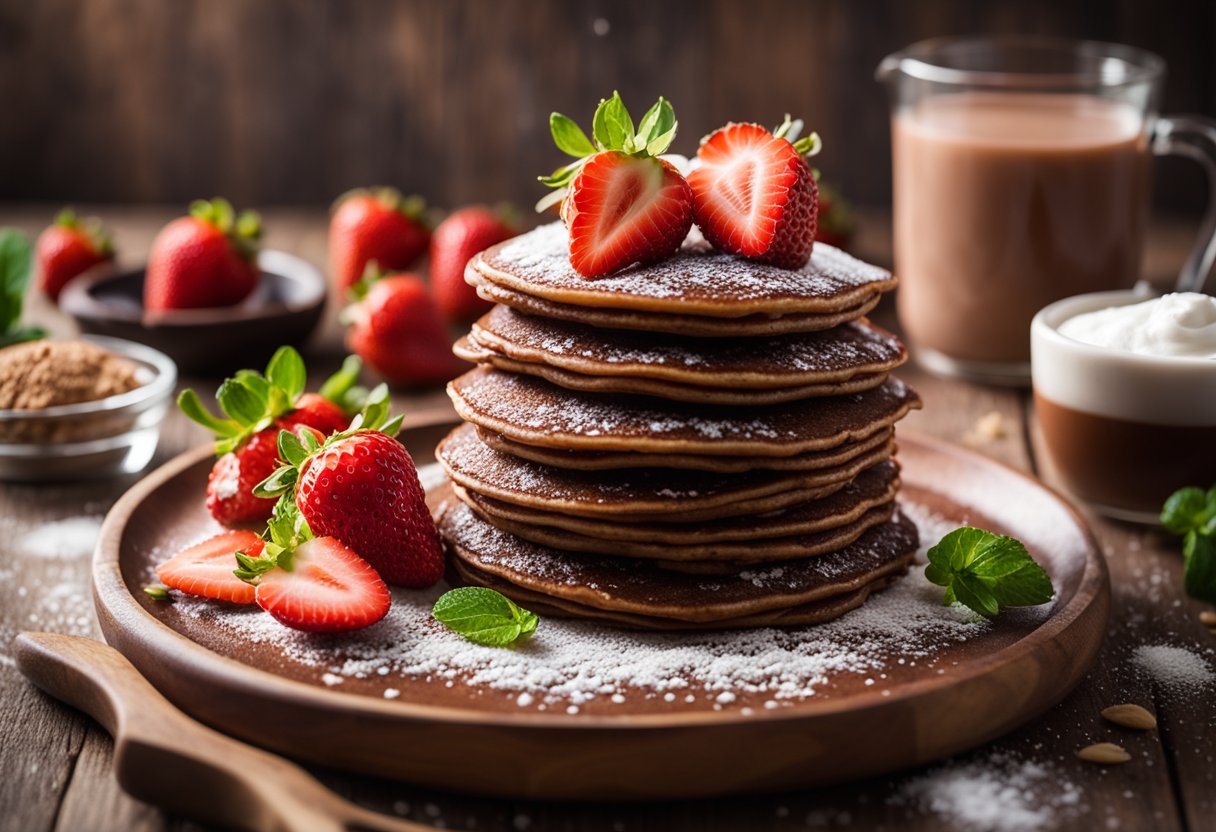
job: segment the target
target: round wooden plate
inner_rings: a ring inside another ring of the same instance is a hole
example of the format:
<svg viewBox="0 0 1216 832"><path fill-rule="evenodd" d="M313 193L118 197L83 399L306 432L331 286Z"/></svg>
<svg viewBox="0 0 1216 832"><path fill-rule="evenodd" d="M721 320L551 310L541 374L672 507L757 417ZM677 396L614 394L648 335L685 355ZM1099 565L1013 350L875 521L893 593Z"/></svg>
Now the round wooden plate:
<svg viewBox="0 0 1216 832"><path fill-rule="evenodd" d="M976 637L940 645L934 661L903 662L893 655L880 674L840 672L807 698L770 709L761 707L767 695L742 695L726 708L711 694L694 697L633 696L614 705L601 695L569 713L564 707L522 708L513 694L435 677L369 674L329 687L324 667L301 662L273 639L242 640L208 619L153 602L142 591L154 565L179 547L216 532L202 502L210 455L207 448L184 454L147 477L122 498L105 521L94 564L95 598L104 635L167 697L191 715L228 733L301 760L448 789L513 797L614 800L675 798L793 789L863 777L916 765L979 745L1024 723L1063 698L1090 666L1098 651L1108 619L1109 589L1106 565L1082 519L1059 496L1022 474L956 446L900 432L905 498L956 524L971 523L1018 536L1050 573L1058 593L1051 605L1007 613ZM431 451L446 425L407 429L402 437L420 463L432 459ZM333 643L334 667L343 663L343 641ZM534 639L543 644L545 621Z"/></svg>

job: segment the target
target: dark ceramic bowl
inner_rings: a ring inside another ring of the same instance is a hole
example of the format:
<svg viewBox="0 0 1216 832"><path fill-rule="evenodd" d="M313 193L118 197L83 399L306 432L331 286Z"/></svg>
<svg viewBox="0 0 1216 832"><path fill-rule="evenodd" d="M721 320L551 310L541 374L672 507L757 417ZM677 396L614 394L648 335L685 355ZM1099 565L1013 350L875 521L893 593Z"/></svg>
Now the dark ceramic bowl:
<svg viewBox="0 0 1216 832"><path fill-rule="evenodd" d="M301 345L308 338L322 317L327 291L326 279L316 267L301 258L279 251L260 252L261 282L250 297L233 307L179 310L148 316L143 309L144 269L100 269L88 273L67 284L60 298L60 308L75 319L84 333L116 337L144 343L172 357L182 372L220 377L242 367L259 366L282 344Z"/></svg>

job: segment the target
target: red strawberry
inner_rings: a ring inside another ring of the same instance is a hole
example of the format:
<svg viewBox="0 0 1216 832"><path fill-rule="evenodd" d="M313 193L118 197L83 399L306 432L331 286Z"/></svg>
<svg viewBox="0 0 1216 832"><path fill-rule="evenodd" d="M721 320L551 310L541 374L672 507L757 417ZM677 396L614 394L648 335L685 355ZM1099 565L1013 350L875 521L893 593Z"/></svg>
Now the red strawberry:
<svg viewBox="0 0 1216 832"><path fill-rule="evenodd" d="M358 378L360 363L356 357L348 358L342 369L323 385L322 394L302 393L306 374L302 359L294 349L285 346L275 353L264 375L245 370L224 382L216 396L227 419L219 419L206 410L192 389L183 391L177 403L186 415L214 432L219 456L212 469L207 484L207 508L215 519L226 526L269 518L275 501L253 495L254 487L273 473L279 465L277 441L280 430L305 426L316 431L321 439L348 426L351 411L362 402L348 402Z"/></svg>
<svg viewBox="0 0 1216 832"><path fill-rule="evenodd" d="M359 281L370 262L376 262L381 269L388 271L409 269L427 249L430 233L424 220L425 204L419 196L405 198L393 188L378 187L371 189L360 189L349 192L336 201L330 224L329 239L331 268L336 285L344 291Z"/></svg>
<svg viewBox="0 0 1216 832"><path fill-rule="evenodd" d="M36 246L36 254L39 267L41 289L56 303L63 288L69 281L90 268L115 257L110 235L96 217L80 221L71 209L64 209L57 216L53 224L40 233Z"/></svg>
<svg viewBox="0 0 1216 832"><path fill-rule="evenodd" d="M268 570L258 578L256 588L246 583L260 607L286 626L308 632L343 632L364 628L381 620L389 610L391 599L387 586L374 569L349 548L332 537L320 537L297 544L286 564L280 556L279 567Z"/></svg>
<svg viewBox="0 0 1216 832"><path fill-rule="evenodd" d="M235 556L238 551L255 558L262 554L264 541L253 531L228 531L188 548L156 567L158 578L167 586L189 594L241 604L250 604L255 602L255 588L234 575L234 570L239 566Z"/></svg>
<svg viewBox="0 0 1216 832"><path fill-rule="evenodd" d="M211 201L197 201L190 206L190 215L170 222L155 238L149 256L144 283L144 306L147 311L155 312L178 309L232 306L244 300L256 287L260 274L256 263L257 247L261 232L260 219L256 213L247 211L235 217L231 204L217 197Z"/></svg>
<svg viewBox="0 0 1216 832"><path fill-rule="evenodd" d="M719 250L791 269L801 268L809 260L816 235L817 217L817 185L804 156L818 150L818 138L813 135L794 144L784 137L794 125L788 119L774 134L757 124L730 123L704 139L697 153L701 164L688 177L694 196L695 219L704 237Z"/></svg>
<svg viewBox="0 0 1216 832"><path fill-rule="evenodd" d="M449 321L460 322L476 318L491 307L492 303L478 296L474 287L465 281L465 268L472 257L489 247L512 237L519 233L514 223L506 219L502 215L482 206L473 206L456 211L439 224L432 236L430 250L430 283L439 309Z"/></svg>
<svg viewBox="0 0 1216 832"><path fill-rule="evenodd" d="M364 410L348 431L334 435L321 446L309 435L282 434L279 442L286 464L259 487L258 494L269 496L294 493L294 503L313 535L335 537L370 563L388 583L411 587L428 587L440 579L444 570L444 557L412 458L393 435L400 426L400 416L385 424L389 406L387 389L383 384L370 394Z"/></svg>
<svg viewBox="0 0 1216 832"><path fill-rule="evenodd" d="M451 339L436 303L419 277L408 274L400 274L381 277L371 271L355 288L352 293L357 300L344 311L343 319L350 327L347 336L347 346L380 375L396 384L421 385L446 382L461 372L465 365L451 353Z"/></svg>
<svg viewBox="0 0 1216 832"><path fill-rule="evenodd" d="M656 157L667 149L675 135L676 123L672 107L663 97L645 114L636 129L618 93L600 103L594 118L594 143L568 118L554 112L549 122L557 147L579 160L540 180L549 187L568 187L560 213L570 233L570 257L572 266L585 277L601 277L636 264L652 263L676 253L687 235L693 219L693 194L688 184L669 162Z"/></svg>

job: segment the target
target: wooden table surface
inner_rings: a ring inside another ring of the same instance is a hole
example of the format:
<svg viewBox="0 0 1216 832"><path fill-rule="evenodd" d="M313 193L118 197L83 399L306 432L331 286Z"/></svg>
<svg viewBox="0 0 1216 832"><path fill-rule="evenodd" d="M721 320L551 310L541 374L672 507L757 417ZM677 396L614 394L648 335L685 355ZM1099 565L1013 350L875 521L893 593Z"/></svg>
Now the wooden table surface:
<svg viewBox="0 0 1216 832"><path fill-rule="evenodd" d="M939 830L1022 829L1216 830L1216 689L1174 691L1137 672L1130 655L1141 645L1173 644L1203 655L1216 668L1216 636L1197 621L1203 605L1182 594L1179 544L1159 533L1088 516L1110 564L1114 610L1107 640L1096 665L1077 690L1045 716L996 742L945 763L893 777L804 793L662 805L564 805L496 800L450 794L320 770L315 773L335 790L377 810L402 815L438 828L492 830L784 830L819 828ZM48 523L76 518L99 519L136 477L103 482L41 486L0 484L0 830L39 830L191 830L201 828L124 795L111 774L112 741L91 720L45 697L20 676L10 655L10 641L21 630L51 630L99 637L89 590L89 551L30 552L25 536ZM902 424L952 441L969 443L980 452L1051 481L1036 447L1032 406L1026 391L977 387L933 378L910 366L899 372L922 393L927 407ZM276 210L264 212L268 246L295 252L319 264L325 263L325 215L320 211ZM136 261L173 209L102 208L121 249ZM1187 225L1156 225L1146 269L1149 277L1163 277L1178 269L1193 230ZM1135 702L1156 713L1160 730L1142 734L1111 726L1098 716L1103 706ZM166 423L155 465L207 439L203 431L175 412ZM857 253L876 262L889 263L889 224L880 216L865 216ZM1098 740L1119 742L1133 754L1131 763L1105 768L1074 759L1074 750ZM307 356L317 369L333 365L341 355L340 334L332 312ZM0 222L34 233L51 218L54 206L0 206ZM976 421L992 412L1000 413L1005 435L987 440L975 436ZM1014 781L1018 794L990 799L990 791L1011 769L1030 774L1029 782ZM439 390L398 395L398 407L417 408L445 400ZM71 327L40 301L30 315L64 333ZM1031 811L994 821L984 821L985 809L1016 804ZM208 398L217 380L185 379Z"/></svg>

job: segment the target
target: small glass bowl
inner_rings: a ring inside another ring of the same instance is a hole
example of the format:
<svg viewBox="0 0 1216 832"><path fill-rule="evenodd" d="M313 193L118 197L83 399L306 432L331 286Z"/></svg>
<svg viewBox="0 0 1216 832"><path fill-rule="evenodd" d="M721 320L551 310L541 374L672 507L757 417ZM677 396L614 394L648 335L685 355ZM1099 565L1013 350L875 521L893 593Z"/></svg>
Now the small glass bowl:
<svg viewBox="0 0 1216 832"><path fill-rule="evenodd" d="M176 364L163 353L136 342L100 336L81 336L85 340L122 357L134 364L141 386L127 392L102 399L35 410L0 410L0 480L32 482L64 481L114 476L138 472L148 465L156 451L162 423L168 409L177 378Z"/></svg>

